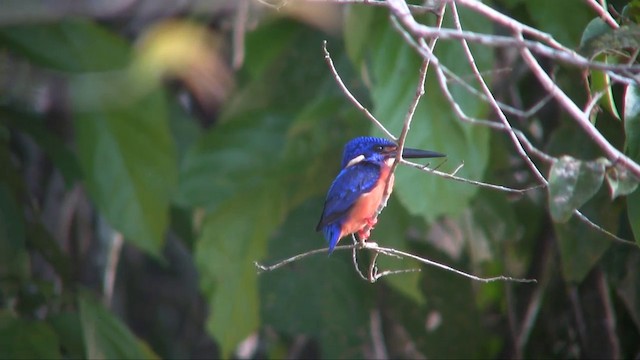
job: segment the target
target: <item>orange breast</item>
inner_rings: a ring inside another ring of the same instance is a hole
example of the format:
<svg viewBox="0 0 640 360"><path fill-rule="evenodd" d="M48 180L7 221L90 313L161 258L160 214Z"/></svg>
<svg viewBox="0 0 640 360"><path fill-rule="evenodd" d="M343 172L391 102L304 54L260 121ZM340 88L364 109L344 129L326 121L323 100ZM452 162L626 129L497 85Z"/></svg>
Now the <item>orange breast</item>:
<svg viewBox="0 0 640 360"><path fill-rule="evenodd" d="M351 234L363 229L376 218L378 209L383 199L386 185L386 179L389 178L389 193L390 195L394 184L394 178L393 174L390 174L390 168L384 164L381 169L381 175L379 180L370 192L363 195L357 200L342 227L340 238L347 235Z"/></svg>

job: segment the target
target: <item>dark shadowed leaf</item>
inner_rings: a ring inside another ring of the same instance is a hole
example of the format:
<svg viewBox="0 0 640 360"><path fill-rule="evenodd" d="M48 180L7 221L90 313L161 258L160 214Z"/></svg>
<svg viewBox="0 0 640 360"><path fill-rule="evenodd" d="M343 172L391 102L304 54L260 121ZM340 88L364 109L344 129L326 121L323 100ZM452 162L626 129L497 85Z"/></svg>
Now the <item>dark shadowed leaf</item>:
<svg viewBox="0 0 640 360"><path fill-rule="evenodd" d="M3 281L23 279L29 272L29 257L27 252L25 234L26 236L25 223L22 210L14 194L15 189L12 189L0 176L0 285Z"/></svg>
<svg viewBox="0 0 640 360"><path fill-rule="evenodd" d="M261 313L265 323L292 336L301 333L314 337L320 344L323 358L363 358L362 347L367 329L370 293L366 289L367 283L360 280L351 263L351 251L336 250L330 257L325 253L305 258L283 268L260 274ZM325 247L326 243L322 235L313 231L322 209L322 199L315 198L296 209L281 228L269 241L269 249L268 264L314 249ZM367 257L361 254L360 261L363 268L367 267ZM351 239L345 238L340 243L348 244Z"/></svg>
<svg viewBox="0 0 640 360"><path fill-rule="evenodd" d="M220 205L216 210L205 218L202 232L197 242L195 253L197 267L201 273L200 286L209 303L211 313L207 321L207 330L214 336L221 348L223 357L229 357L237 344L258 329L260 322L257 272L253 262L263 258L266 251L267 239L280 224L284 215L285 198L283 190L276 182L262 186L252 191L245 191L236 195Z"/></svg>
<svg viewBox="0 0 640 360"><path fill-rule="evenodd" d="M564 156L554 163L550 171L548 191L550 213L555 222L566 222L571 216L574 210L578 209L596 193L602 184L604 178L605 168L607 162L604 158L593 161L581 161L568 156Z"/></svg>
<svg viewBox="0 0 640 360"><path fill-rule="evenodd" d="M158 359L158 357L148 346L148 345L136 337L124 324L88 293L82 293L79 297L80 319L86 352L85 357L91 359Z"/></svg>
<svg viewBox="0 0 640 360"><path fill-rule="evenodd" d="M45 322L29 319L17 318L5 312L0 312L0 358L5 359L61 359L58 340L56 334L50 326Z"/></svg>
<svg viewBox="0 0 640 360"><path fill-rule="evenodd" d="M64 353L68 358L79 359L86 357L85 345L83 339L82 325L80 319L80 314L76 312L63 312L49 317L47 320L57 334L60 344L60 346Z"/></svg>
<svg viewBox="0 0 640 360"><path fill-rule="evenodd" d="M582 281L592 268L597 264L604 253L612 245L612 240L606 235L592 228L574 216L568 221L564 223L554 223L558 241L558 246L562 263L562 269L565 280L578 283ZM581 210L589 219L605 229L615 234L619 226L619 218L622 208L621 203L617 202L611 203L606 189L602 188Z"/></svg>

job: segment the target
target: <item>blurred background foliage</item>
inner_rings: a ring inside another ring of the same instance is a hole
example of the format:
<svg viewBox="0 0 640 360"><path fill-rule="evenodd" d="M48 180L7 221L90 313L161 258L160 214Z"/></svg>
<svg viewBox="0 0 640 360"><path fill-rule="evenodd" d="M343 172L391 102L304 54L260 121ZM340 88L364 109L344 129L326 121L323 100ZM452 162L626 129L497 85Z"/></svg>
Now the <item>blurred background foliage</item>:
<svg viewBox="0 0 640 360"><path fill-rule="evenodd" d="M359 279L347 252L311 257L279 270L258 275L253 261L269 263L325 245L321 236L313 231L321 211L324 195L338 169L342 145L355 135L381 135L339 90L320 51L323 39L346 85L394 134L398 134L416 87L420 60L390 24L387 10L380 7L296 1L277 3L238 1L6 1L0 4L0 358L334 358L639 357L640 353L640 252L635 244L621 244L568 215L576 206L603 228L625 239L640 241L640 192L614 168L589 182L601 152L552 100L530 117L509 118L541 149L555 157L568 156L553 166L538 164L557 184L554 190L571 197L572 208L549 208L545 188L515 196L449 180L408 168L398 168L395 191L372 236L375 241L484 276L500 274L538 279L538 284L480 283L406 260L381 258L381 268L419 268L423 271L387 277L372 285ZM419 106L406 144L449 154L440 170L451 171L464 162L460 176L520 188L537 184L505 134L457 121L433 76L428 76L426 94ZM494 0L492 7L550 34L567 46L619 59L621 51L638 52L632 36L593 29L594 12L581 0ZM511 50L472 46L478 67L486 72L498 100L526 110L547 95ZM609 141L640 161L639 90L614 87L602 102L596 125ZM587 100L582 71L544 60L559 85L580 104ZM440 41L435 49L442 62L464 79L472 76L458 43ZM467 114L491 119L488 106L458 85L450 85ZM486 33L502 31L480 16L463 10L461 19L466 29ZM634 27L640 12L638 1L610 1ZM577 159L585 162L579 178L564 180L558 174ZM592 85L607 89L606 74L592 73ZM418 19L433 25L436 16L426 11ZM574 192L571 181L581 182L584 192Z"/></svg>

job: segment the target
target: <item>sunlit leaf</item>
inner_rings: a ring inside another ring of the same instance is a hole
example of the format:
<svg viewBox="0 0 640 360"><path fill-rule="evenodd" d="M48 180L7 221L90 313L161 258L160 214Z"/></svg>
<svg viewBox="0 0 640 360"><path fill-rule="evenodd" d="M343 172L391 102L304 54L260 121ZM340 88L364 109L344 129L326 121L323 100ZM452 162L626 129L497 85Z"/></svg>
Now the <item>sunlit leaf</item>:
<svg viewBox="0 0 640 360"><path fill-rule="evenodd" d="M234 348L244 339L257 329L260 323L257 270L252 263L264 257L267 245L267 239L280 224L283 218L285 201L283 190L276 183L260 187L253 191L242 192L224 202L212 213L207 216L204 222L202 233L197 241L195 253L197 267L201 275L200 286L208 301L211 313L207 321L207 329L217 341L224 357L229 357Z"/></svg>
<svg viewBox="0 0 640 360"><path fill-rule="evenodd" d="M550 212L554 221L559 222L566 222L571 216L574 210L578 209L596 193L602 184L605 172L606 160L600 159L593 161L581 161L568 156L564 156L554 163L550 171L548 191Z"/></svg>
<svg viewBox="0 0 640 360"><path fill-rule="evenodd" d="M145 343L140 340L118 319L87 293L82 293L79 297L80 319L86 352L86 358L93 359L157 359L159 358Z"/></svg>
<svg viewBox="0 0 640 360"><path fill-rule="evenodd" d="M23 318L16 318L7 313L0 312L0 358L5 359L61 359L57 335L47 323L41 321Z"/></svg>
<svg viewBox="0 0 640 360"><path fill-rule="evenodd" d="M169 131L163 93L155 92L141 101L124 108L106 108L99 112L81 112L76 114L75 120L78 154L84 173L87 188L91 197L97 207L113 227L122 232L126 239L151 254L159 256L164 240L164 233L168 223L169 198L172 194L177 175L175 148Z"/></svg>
<svg viewBox="0 0 640 360"><path fill-rule="evenodd" d="M605 71L593 70L590 75L591 96L596 96L600 93L603 93L602 97L598 102L617 119L621 119L613 96L612 85L609 76ZM594 57L594 61L607 62L608 56L604 54L600 54ZM595 123L595 120L591 121Z"/></svg>
<svg viewBox="0 0 640 360"><path fill-rule="evenodd" d="M301 333L312 337L320 342L322 358L360 358L364 356L360 345L364 341L367 327L370 292L366 290L367 283L360 279L351 264L351 252L338 250L328 257L326 253L302 259L286 267L258 275L261 298L261 313L265 324L292 336ZM327 246L324 238L313 230L321 211L322 202L320 198L315 198L296 209L278 231L269 241L269 254L266 261L270 263L310 250ZM367 257L361 254L360 261L363 268L367 267ZM351 239L345 238L341 241L348 244Z"/></svg>

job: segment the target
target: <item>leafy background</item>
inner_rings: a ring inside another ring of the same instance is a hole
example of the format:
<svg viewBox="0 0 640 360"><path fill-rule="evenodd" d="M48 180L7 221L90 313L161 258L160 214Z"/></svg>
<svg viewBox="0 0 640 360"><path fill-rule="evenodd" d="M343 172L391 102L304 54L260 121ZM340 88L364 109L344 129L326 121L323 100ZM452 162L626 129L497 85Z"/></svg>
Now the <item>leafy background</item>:
<svg viewBox="0 0 640 360"><path fill-rule="evenodd" d="M421 268L421 272L386 277L374 285L359 280L347 252L309 258L279 270L258 275L253 261L268 263L325 245L314 230L325 193L338 170L342 144L358 134L382 135L340 93L320 51L324 39L344 83L396 135L415 91L420 60L391 26L387 11L381 8L300 3L275 11L258 3L214 2L201 8L158 7L142 0L134 8L112 12L98 6L56 12L35 1L3 3L0 20L0 358L200 358L209 357L268 358L445 357L638 357L640 353L640 253L636 245L621 244L570 216L575 207L619 237L640 242L640 193L622 170L604 165L593 142L552 101L530 118L509 119L547 153L562 159L551 167L540 164L550 176L551 187L514 196L432 176L411 168L398 168L395 191L372 236L377 242L484 276L500 274L539 279L536 285L501 283L483 284L405 260L381 259L381 268ZM450 171L464 161L460 176L521 188L536 184L505 135L458 121L438 88L435 76L430 76L408 138L408 145L449 154L441 170ZM610 57L616 36L588 25L596 16L582 0L496 0L491 5L519 20L548 32L572 49L586 46ZM511 69L489 76L497 98L527 108L546 96L542 88L505 49L473 48L480 70ZM597 127L611 142L639 161L639 89L613 87L597 116ZM587 99L581 71L548 63L561 87L580 103ZM463 78L471 73L457 43L440 41L435 51L444 64ZM241 67L232 68L234 14L249 8ZM457 99L471 115L490 117L487 105L458 86L451 85ZM468 30L491 33L494 25L476 15L463 11L461 20ZM634 15L640 7L637 2L611 1L613 8ZM570 199L562 206L549 206L557 196ZM571 166L581 169L572 177L562 177ZM419 20L433 24L434 15L424 14ZM623 49L633 52L639 47L631 41ZM111 290L109 276L116 276Z"/></svg>

